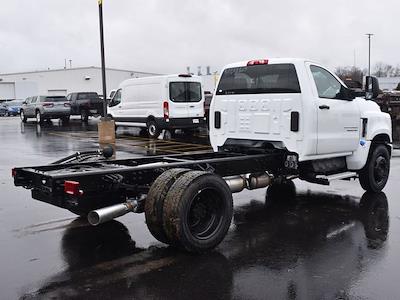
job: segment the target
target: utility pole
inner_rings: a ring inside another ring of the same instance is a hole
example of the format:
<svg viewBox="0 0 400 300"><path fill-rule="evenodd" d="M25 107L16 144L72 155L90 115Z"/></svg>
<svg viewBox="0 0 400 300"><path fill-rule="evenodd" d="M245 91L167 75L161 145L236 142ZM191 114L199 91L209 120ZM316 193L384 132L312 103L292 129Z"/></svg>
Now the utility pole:
<svg viewBox="0 0 400 300"><path fill-rule="evenodd" d="M371 33L367 33L366 35L368 36L369 47L368 56L368 76L371 76L371 59L370 61L371 55L371 36L375 35Z"/></svg>
<svg viewBox="0 0 400 300"><path fill-rule="evenodd" d="M103 117L107 116L107 100L106 85L105 64L104 44L103 23L103 17L102 4L103 0L98 0L99 10L99 16L100 34L100 38L101 56L102 80L103 100Z"/></svg>

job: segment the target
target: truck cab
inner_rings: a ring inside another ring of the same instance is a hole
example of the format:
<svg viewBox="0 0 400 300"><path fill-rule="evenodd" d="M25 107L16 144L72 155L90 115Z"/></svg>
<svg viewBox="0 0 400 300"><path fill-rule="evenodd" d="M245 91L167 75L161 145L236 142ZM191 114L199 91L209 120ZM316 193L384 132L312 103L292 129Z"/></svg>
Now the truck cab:
<svg viewBox="0 0 400 300"><path fill-rule="evenodd" d="M391 120L389 115L380 111L379 106L374 102L357 96L330 70L318 63L304 59L281 58L245 61L231 64L224 68L212 101L210 113L210 138L214 151L253 151L271 148L288 150L297 156L300 167L301 178L318 183L317 176L353 171L361 175L368 166L367 161L378 144L382 146L390 157L391 150ZM380 172L389 173L387 158Z"/></svg>

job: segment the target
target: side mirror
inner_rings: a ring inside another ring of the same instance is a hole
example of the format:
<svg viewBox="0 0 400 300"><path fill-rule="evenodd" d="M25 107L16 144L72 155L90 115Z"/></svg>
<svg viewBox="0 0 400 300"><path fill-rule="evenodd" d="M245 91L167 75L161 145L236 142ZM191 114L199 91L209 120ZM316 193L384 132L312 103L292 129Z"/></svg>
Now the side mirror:
<svg viewBox="0 0 400 300"><path fill-rule="evenodd" d="M22 104L26 105L27 103L27 101L23 101Z"/></svg>
<svg viewBox="0 0 400 300"><path fill-rule="evenodd" d="M366 82L365 86L366 98L367 100L376 99L379 94L379 83L377 78L372 76L366 76Z"/></svg>

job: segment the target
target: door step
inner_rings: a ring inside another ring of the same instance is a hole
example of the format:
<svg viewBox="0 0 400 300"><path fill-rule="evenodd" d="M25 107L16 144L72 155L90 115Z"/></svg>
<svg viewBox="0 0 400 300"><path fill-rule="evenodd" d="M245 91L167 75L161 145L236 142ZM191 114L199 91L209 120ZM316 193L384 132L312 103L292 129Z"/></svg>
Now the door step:
<svg viewBox="0 0 400 300"><path fill-rule="evenodd" d="M356 172L348 172L350 171L346 172L330 175L327 176L323 175L318 175L314 177L310 178L302 178L305 180L309 182L325 185L329 185L331 181L336 180L349 180L352 178L357 178L358 176Z"/></svg>

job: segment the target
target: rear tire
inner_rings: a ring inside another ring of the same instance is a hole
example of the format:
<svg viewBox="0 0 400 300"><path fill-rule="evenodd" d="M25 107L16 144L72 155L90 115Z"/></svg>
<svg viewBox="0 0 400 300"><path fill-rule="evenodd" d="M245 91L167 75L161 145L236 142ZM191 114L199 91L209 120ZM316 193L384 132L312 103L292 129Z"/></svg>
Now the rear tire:
<svg viewBox="0 0 400 300"><path fill-rule="evenodd" d="M20 112L20 118L23 123L26 123L27 121L27 117L26 117L24 112L22 109Z"/></svg>
<svg viewBox="0 0 400 300"><path fill-rule="evenodd" d="M86 112L88 111L84 109L82 110L81 111L81 120L84 122L88 122L89 116L88 112Z"/></svg>
<svg viewBox="0 0 400 300"><path fill-rule="evenodd" d="M389 176L390 164L390 157L389 152L386 146L382 145L378 145L371 149L370 153L366 164L363 169L359 171L359 178L360 184L364 190L371 192L378 192L382 190L385 186L387 182Z"/></svg>
<svg viewBox="0 0 400 300"><path fill-rule="evenodd" d="M160 135L161 131L157 124L154 120L151 120L147 122L147 130L150 138L156 139Z"/></svg>
<svg viewBox="0 0 400 300"><path fill-rule="evenodd" d="M164 172L157 178L151 186L146 198L145 205L145 213L146 223L149 230L154 237L159 241L167 244L170 242L164 230L163 225L163 207L166 195L171 187L177 179L185 173L189 171L188 169L176 168L178 169L171 169Z"/></svg>
<svg viewBox="0 0 400 300"><path fill-rule="evenodd" d="M40 124L43 122L42 116L39 110L37 111L36 112L36 121L39 125Z"/></svg>
<svg viewBox="0 0 400 300"><path fill-rule="evenodd" d="M62 117L61 120L63 123L68 123L70 121L70 117L69 116L67 117Z"/></svg>
<svg viewBox="0 0 400 300"><path fill-rule="evenodd" d="M225 237L230 225L233 211L232 194L227 184L220 176L202 171L191 171L184 174L179 178L175 182L170 189L164 201L163 214L163 226L167 236L171 243L190 252L201 253L215 248Z"/></svg>

